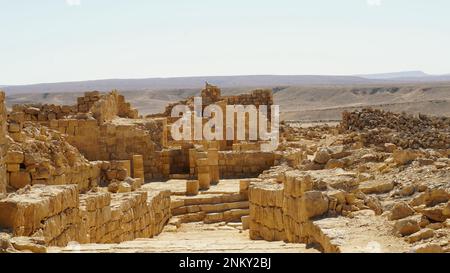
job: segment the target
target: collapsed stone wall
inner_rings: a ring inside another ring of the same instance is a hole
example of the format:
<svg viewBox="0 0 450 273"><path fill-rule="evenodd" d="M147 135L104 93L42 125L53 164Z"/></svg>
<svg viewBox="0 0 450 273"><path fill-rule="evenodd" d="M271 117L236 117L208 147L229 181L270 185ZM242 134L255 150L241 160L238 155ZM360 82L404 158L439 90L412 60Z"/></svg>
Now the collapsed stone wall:
<svg viewBox="0 0 450 273"><path fill-rule="evenodd" d="M4 92L0 91L0 196L6 192L7 178L6 167L5 162L5 158L7 150L7 126L6 122L7 118L6 113L6 108L4 103L5 97L5 96Z"/></svg>
<svg viewBox="0 0 450 273"><path fill-rule="evenodd" d="M11 141L4 159L7 167L8 187L9 191L13 191L27 186L36 184L51 185L76 184L80 191L84 192L99 184L101 176L101 167L99 163L86 160L84 156L80 154L78 150L67 142L64 136L57 132L36 124L28 122L17 123L17 118L9 125L9 134ZM10 127L13 123L18 127Z"/></svg>
<svg viewBox="0 0 450 273"><path fill-rule="evenodd" d="M151 237L160 233L170 217L170 193L166 191L148 193L144 192L136 192L120 194L111 194L103 192L94 192L80 195L76 185L66 185L54 186L36 185L19 191L0 201L0 227L9 230L14 237L30 237L33 241L46 246L64 246L73 241L81 243L116 243L142 237Z"/></svg>
<svg viewBox="0 0 450 273"><path fill-rule="evenodd" d="M386 143L392 143L404 149L410 148L415 149L423 148L446 149L450 149L450 118L444 117L431 117L424 115L415 116L402 113L397 113L387 112L377 109L364 109L360 111L348 112L344 112L341 125L342 130L350 131L361 132L360 141L366 144L384 145Z"/></svg>

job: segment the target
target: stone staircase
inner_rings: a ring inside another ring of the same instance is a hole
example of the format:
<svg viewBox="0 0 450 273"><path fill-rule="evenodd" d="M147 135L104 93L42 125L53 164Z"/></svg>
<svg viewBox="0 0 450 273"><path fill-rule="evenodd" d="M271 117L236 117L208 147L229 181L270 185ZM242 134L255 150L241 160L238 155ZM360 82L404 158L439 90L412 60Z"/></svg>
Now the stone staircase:
<svg viewBox="0 0 450 273"><path fill-rule="evenodd" d="M225 194L202 194L195 196L171 196L171 207L172 219L169 223L178 227L183 223L199 222L203 222L206 224L222 222L240 222L242 216L246 216L249 215L249 209L248 194L244 193L229 193Z"/></svg>

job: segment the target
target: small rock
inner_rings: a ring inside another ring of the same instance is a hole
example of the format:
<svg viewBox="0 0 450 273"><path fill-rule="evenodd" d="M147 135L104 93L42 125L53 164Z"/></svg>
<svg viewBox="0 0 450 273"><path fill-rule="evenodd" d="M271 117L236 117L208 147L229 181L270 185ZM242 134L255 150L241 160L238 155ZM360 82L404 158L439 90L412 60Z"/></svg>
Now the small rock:
<svg viewBox="0 0 450 273"><path fill-rule="evenodd" d="M343 161L339 159L330 159L327 163L325 167L327 169L333 169L340 168L344 168L345 165Z"/></svg>
<svg viewBox="0 0 450 273"><path fill-rule="evenodd" d="M35 253L46 253L47 251L46 247L44 245L38 244L37 240L32 239L34 238L28 237L12 237L10 241L13 246L16 250L23 251L29 251Z"/></svg>
<svg viewBox="0 0 450 273"><path fill-rule="evenodd" d="M384 146L386 152L389 153L393 153L397 148L398 147L394 144L390 143L385 143Z"/></svg>
<svg viewBox="0 0 450 273"><path fill-rule="evenodd" d="M380 194L390 192L394 187L394 183L391 181L366 181L368 182L361 183L359 188L363 193L368 194Z"/></svg>
<svg viewBox="0 0 450 273"><path fill-rule="evenodd" d="M391 213L389 217L389 220L397 220L405 218L414 214L414 209L411 208L407 203L403 202L398 202L400 203L395 204L391 211Z"/></svg>
<svg viewBox="0 0 450 273"><path fill-rule="evenodd" d="M383 213L383 209L381 203L376 197L372 196L371 196L367 198L366 202L365 202L368 207L375 212L376 215L380 215Z"/></svg>
<svg viewBox="0 0 450 273"><path fill-rule="evenodd" d="M117 193L119 189L119 184L115 182L113 182L109 184L108 187L108 191L112 193Z"/></svg>
<svg viewBox="0 0 450 273"><path fill-rule="evenodd" d="M414 243L422 240L427 239L434 237L435 233L433 229L425 228L407 237L406 240L410 243Z"/></svg>
<svg viewBox="0 0 450 273"><path fill-rule="evenodd" d="M376 155L372 154L368 153L370 154L366 154L361 157L361 159L365 162L374 162L378 161L378 159Z"/></svg>
<svg viewBox="0 0 450 273"><path fill-rule="evenodd" d="M400 195L405 197L413 195L415 193L415 189L414 185L405 185L400 191Z"/></svg>
<svg viewBox="0 0 450 273"><path fill-rule="evenodd" d="M121 183L120 183L118 187L118 191L116 192L120 193L124 193L131 192L132 190L132 186L127 183L123 182Z"/></svg>
<svg viewBox="0 0 450 273"><path fill-rule="evenodd" d="M434 244L426 243L428 244L423 244L415 246L412 250L415 253L443 253L443 251L442 247L438 244Z"/></svg>
<svg viewBox="0 0 450 273"><path fill-rule="evenodd" d="M442 223L432 223L430 224L429 224L425 227L427 228L435 230L438 230L444 227L444 224Z"/></svg>
<svg viewBox="0 0 450 273"><path fill-rule="evenodd" d="M422 211L421 213L431 220L433 221L440 222L445 222L448 217L443 214L443 206L436 206L432 208L427 208L423 210Z"/></svg>
<svg viewBox="0 0 450 273"><path fill-rule="evenodd" d="M398 165L405 165L411 162L416 159L419 155L413 151L411 150L396 150L393 154L394 162Z"/></svg>
<svg viewBox="0 0 450 273"><path fill-rule="evenodd" d="M331 157L329 152L328 149L322 148L316 152L316 153L314 157L314 162L318 163L319 164L325 164L329 161Z"/></svg>
<svg viewBox="0 0 450 273"><path fill-rule="evenodd" d="M409 218L405 218L400 220L395 223L394 228L394 233L399 236L405 236L410 235L419 231L420 227L417 221L413 219Z"/></svg>

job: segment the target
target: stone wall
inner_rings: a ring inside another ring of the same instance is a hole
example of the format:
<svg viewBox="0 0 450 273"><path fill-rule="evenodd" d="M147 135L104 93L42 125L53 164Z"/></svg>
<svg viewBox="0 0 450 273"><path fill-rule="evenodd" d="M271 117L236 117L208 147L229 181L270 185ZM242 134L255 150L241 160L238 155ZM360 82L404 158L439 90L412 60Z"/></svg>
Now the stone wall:
<svg viewBox="0 0 450 273"><path fill-rule="evenodd" d="M62 237L70 237L76 239L75 232L79 224L77 217L76 218L79 200L77 185L56 186L47 186L39 185L10 196L0 201L0 227L7 228L12 232L13 236L24 236L41 237L48 244L57 241Z"/></svg>
<svg viewBox="0 0 450 273"><path fill-rule="evenodd" d="M167 192L134 192L121 194L95 193L80 196L80 214L82 226L87 232L80 234L86 234L86 236L80 236L80 243L118 243L124 241L129 241L138 238L150 238L160 233L170 217L170 194Z"/></svg>
<svg viewBox="0 0 450 273"><path fill-rule="evenodd" d="M116 243L132 240L136 238L147 238L159 234L170 217L170 194L167 190L149 193L145 192L135 192L119 194L112 194L104 192L93 192L80 195L76 185L67 185L53 186L37 185L18 191L13 195L0 201L0 228L9 229L13 237L31 237L45 246L64 246L73 240L82 243Z"/></svg>
<svg viewBox="0 0 450 273"><path fill-rule="evenodd" d="M286 236L284 223L283 200L283 184L267 183L262 182L250 188L249 192L250 208L250 221L249 225L250 231L250 237L252 240L263 239L267 241L282 241L286 240Z"/></svg>
<svg viewBox="0 0 450 273"><path fill-rule="evenodd" d="M353 174L335 170L318 171L314 172L280 169L276 176L265 173L260 176L267 178L252 182L249 188L250 214L250 238L255 240L262 239L269 241L277 241L282 240L293 243L318 243L325 252L333 252L337 251L316 226L314 221L329 217L335 217L341 215L348 215L355 211L367 209L374 210L377 215L382 213L381 205L376 198L366 196L362 193L354 194L353 192L359 186Z"/></svg>
<svg viewBox="0 0 450 273"><path fill-rule="evenodd" d="M51 122L50 128L67 133L67 141L74 146L78 148L85 157L90 160L131 160L133 155L139 154L143 154L143 161L146 178L150 179L160 177L162 172L161 151L165 141L166 133L165 119L159 119L146 121L138 124L125 124L105 123L101 125L97 124L96 120L60 120Z"/></svg>
<svg viewBox="0 0 450 273"><path fill-rule="evenodd" d="M267 170L275 164L275 157L274 153L255 151L236 152L232 151L219 151L219 170L221 178L232 178L257 176L265 170Z"/></svg>
<svg viewBox="0 0 450 273"><path fill-rule="evenodd" d="M270 106L273 105L273 97L272 90L268 90L258 89L253 91L249 94L244 94L235 96L231 96L225 97L225 99L228 105L254 105L258 107L261 105L265 105L269 106L268 111L270 111Z"/></svg>
<svg viewBox="0 0 450 273"><path fill-rule="evenodd" d="M4 103L5 97L5 96L4 92L0 91L0 196L6 192L7 178L5 161L4 160L7 150L7 126L6 122L7 118L6 113L6 108Z"/></svg>

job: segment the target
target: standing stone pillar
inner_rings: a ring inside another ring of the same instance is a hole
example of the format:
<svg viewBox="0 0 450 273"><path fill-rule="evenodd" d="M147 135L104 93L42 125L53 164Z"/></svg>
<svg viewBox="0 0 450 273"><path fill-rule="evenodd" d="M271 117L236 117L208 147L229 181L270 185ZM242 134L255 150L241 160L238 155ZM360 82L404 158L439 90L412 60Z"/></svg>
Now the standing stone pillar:
<svg viewBox="0 0 450 273"><path fill-rule="evenodd" d="M144 171L143 156L141 155L133 155L132 160L132 176L133 178L137 178L144 179L145 176Z"/></svg>
<svg viewBox="0 0 450 273"><path fill-rule="evenodd" d="M163 177L169 177L170 175L170 156L169 151L162 151L161 155L162 173Z"/></svg>
<svg viewBox="0 0 450 273"><path fill-rule="evenodd" d="M189 196L194 196L198 194L199 190L199 181L197 180L188 180L186 183L186 195Z"/></svg>
<svg viewBox="0 0 450 273"><path fill-rule="evenodd" d="M219 158L218 149L214 148L210 148L212 149L208 149L208 161L210 169L210 174L211 184L213 184L214 185L219 183Z"/></svg>
<svg viewBox="0 0 450 273"><path fill-rule="evenodd" d="M209 189L211 184L210 171L208 160L207 158L202 158L197 160L197 170L200 190L205 190Z"/></svg>
<svg viewBox="0 0 450 273"><path fill-rule="evenodd" d="M189 148L189 170L191 178L196 176L196 153L197 153L195 148L191 148L190 150Z"/></svg>

